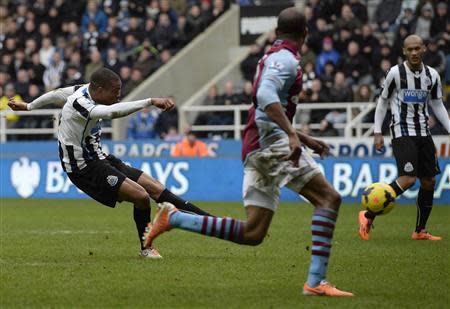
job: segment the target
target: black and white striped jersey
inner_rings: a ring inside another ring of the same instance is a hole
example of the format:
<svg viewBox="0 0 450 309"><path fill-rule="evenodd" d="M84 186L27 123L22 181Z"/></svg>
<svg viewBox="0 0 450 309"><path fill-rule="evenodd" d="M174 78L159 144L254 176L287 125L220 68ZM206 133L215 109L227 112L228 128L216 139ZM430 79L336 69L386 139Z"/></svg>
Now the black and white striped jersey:
<svg viewBox="0 0 450 309"><path fill-rule="evenodd" d="M100 142L101 132L100 119L96 118L92 119L89 114L96 105L90 96L88 89L89 84L74 87L75 92L69 96L62 110L58 130L59 155L64 170L69 173L78 171L86 167L87 163L94 160L105 159L106 157L102 150Z"/></svg>
<svg viewBox="0 0 450 309"><path fill-rule="evenodd" d="M392 112L391 129L392 137L395 138L402 136L426 136L430 135L428 124L429 113L428 112L428 104L430 100L440 100L442 97L442 87L440 77L436 70L424 64L420 72L413 72L405 62L391 68L386 77L381 94L381 98L385 100L390 100L391 114Z"/></svg>

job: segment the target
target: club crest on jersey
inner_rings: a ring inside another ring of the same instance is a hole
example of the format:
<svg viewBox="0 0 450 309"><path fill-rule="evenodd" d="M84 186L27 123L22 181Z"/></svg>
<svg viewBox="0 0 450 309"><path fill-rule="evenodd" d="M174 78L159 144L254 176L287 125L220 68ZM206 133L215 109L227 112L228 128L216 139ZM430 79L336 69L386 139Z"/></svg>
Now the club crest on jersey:
<svg viewBox="0 0 450 309"><path fill-rule="evenodd" d="M269 69L274 69L278 71L281 71L284 67L284 65L280 62L276 61L272 61L274 62L271 62L268 68Z"/></svg>
<svg viewBox="0 0 450 309"><path fill-rule="evenodd" d="M407 172L411 172L415 169L414 168L411 162L407 162L404 167L404 171Z"/></svg>
<svg viewBox="0 0 450 309"><path fill-rule="evenodd" d="M426 103L428 96L428 91L422 90L409 89L405 89L404 91L403 89L403 99L404 103L411 104L422 104Z"/></svg>
<svg viewBox="0 0 450 309"><path fill-rule="evenodd" d="M424 82L425 80L425 84L427 87L431 85L432 83L431 79L429 77L425 77Z"/></svg>
<svg viewBox="0 0 450 309"><path fill-rule="evenodd" d="M107 175L107 181L110 186L113 187L117 184L118 180L118 177L113 175L109 175L108 177Z"/></svg>

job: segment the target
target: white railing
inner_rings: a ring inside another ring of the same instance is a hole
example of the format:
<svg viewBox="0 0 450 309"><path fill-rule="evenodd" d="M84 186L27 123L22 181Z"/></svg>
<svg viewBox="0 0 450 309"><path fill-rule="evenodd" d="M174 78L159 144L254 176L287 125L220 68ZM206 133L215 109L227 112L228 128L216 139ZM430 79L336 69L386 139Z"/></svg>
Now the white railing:
<svg viewBox="0 0 450 309"><path fill-rule="evenodd" d="M375 109L376 104L371 102L343 102L341 103L302 103L297 106L297 112L307 110L329 109L330 111L335 110L345 110L346 114L346 123L337 123L332 126L339 130L344 130L345 137L353 137L351 136L362 137L369 136L373 131L373 123L362 123L365 116ZM232 111L234 114L234 123L229 125L192 125L191 129L196 132L203 131L233 131L235 140L240 140L242 131L246 125L241 125L241 112L249 109L252 105L234 105L228 106L206 105L181 106L181 117L189 119L188 113L197 114L201 112L228 112ZM309 123L310 128L314 130L320 128L320 123ZM296 117L294 117L293 124L295 128L300 128L301 124L296 122Z"/></svg>
<svg viewBox="0 0 450 309"><path fill-rule="evenodd" d="M55 138L57 135L57 130L61 109L40 109L42 110L24 111L18 111L4 110L0 111L0 142L3 143L8 140L8 136L15 135L47 135L52 134ZM52 118L53 128L24 128L16 127L18 128L8 127L6 115L13 113L21 117L43 116L47 116ZM112 133L112 127L102 127L102 133Z"/></svg>

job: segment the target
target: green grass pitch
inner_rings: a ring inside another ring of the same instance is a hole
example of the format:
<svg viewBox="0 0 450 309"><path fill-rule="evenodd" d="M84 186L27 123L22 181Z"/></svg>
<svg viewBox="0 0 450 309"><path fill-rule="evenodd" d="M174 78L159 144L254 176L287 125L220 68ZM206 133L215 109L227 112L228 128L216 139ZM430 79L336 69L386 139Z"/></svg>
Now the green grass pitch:
<svg viewBox="0 0 450 309"><path fill-rule="evenodd" d="M351 299L333 299L321 297L306 297L301 295L301 288L306 278L310 256L310 220L312 208L305 204L282 204L274 218L268 237L260 247L244 247L213 238L206 238L179 230L169 232L157 239L156 245L165 259L158 261L145 260L138 257L138 247L131 206L123 204L114 209L109 209L89 200L1 200L0 308L384 308L449 308L449 239L450 207L435 207L429 222L430 231L445 238L442 242L411 241L410 237L415 220L415 206L398 206L388 215L378 218L371 242L360 241L357 235L356 218L359 207L355 205L342 205L333 243L333 248L327 279L339 287L353 291L357 296ZM200 206L220 216L228 215L243 218L244 212L240 203L200 203Z"/></svg>

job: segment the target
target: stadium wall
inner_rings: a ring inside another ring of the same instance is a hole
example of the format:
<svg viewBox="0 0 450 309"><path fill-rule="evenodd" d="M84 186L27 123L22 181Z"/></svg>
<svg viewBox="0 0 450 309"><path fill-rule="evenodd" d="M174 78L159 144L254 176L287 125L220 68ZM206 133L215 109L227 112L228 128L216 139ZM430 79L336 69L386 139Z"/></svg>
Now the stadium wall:
<svg viewBox="0 0 450 309"><path fill-rule="evenodd" d="M242 172L243 168L239 157L241 144L236 141L207 142L213 158L170 158L170 150L173 144L159 141L128 142L106 142L103 147L109 152L158 179L171 190L189 200L210 201L241 201ZM87 198L84 194L75 188L62 170L57 153L57 145L53 142L12 143L2 144L0 152L1 161L0 166L1 181L0 186L0 198ZM388 152L374 156L370 153L372 146L367 140L354 140L350 142L340 139L329 140L332 145L332 153L337 155L323 160L318 160L320 167L327 178L341 194L344 202L358 202L363 188L376 181L391 182L396 176L396 164ZM447 154L450 149L450 142L445 138L435 140L441 156L439 162L442 173L436 178L435 205L450 205L450 158ZM402 196L398 203L414 204L418 189L417 185ZM299 196L285 189L282 194L282 201L299 201Z"/></svg>

